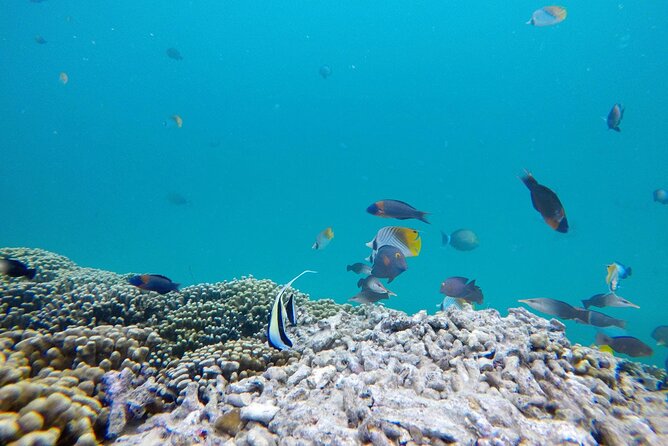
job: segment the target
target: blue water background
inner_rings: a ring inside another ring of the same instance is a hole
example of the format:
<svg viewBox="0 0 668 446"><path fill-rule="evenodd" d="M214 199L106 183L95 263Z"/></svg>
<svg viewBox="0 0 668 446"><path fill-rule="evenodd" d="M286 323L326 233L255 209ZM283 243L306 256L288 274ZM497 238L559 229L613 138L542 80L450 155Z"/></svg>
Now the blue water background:
<svg viewBox="0 0 668 446"><path fill-rule="evenodd" d="M521 298L550 297L574 303L605 290L605 265L614 260L633 266L633 276L622 283L620 294L640 305L642 309L604 309L605 313L629 320L628 332L655 346L649 334L656 325L668 323L668 207L652 202L652 190L668 186L666 54L668 3L591 1L568 4L569 17L558 26L541 28L524 25L539 2L336 1L261 2L249 1L45 1L5 1L0 16L0 126L1 246L40 247L66 255L79 264L121 272L156 272L185 284L219 281L250 274L283 283L307 268L321 273L301 278L295 285L315 298L330 297L342 303L357 292L356 277L344 267L369 255L365 245L381 226L402 223L367 215L366 206L382 198L402 199L430 213L431 226L415 220L403 223L422 231L423 249L420 257L408 259L409 269L388 287L397 293L386 305L409 312L437 310L440 281L455 274L475 278L485 293L485 305L504 313ZM553 232L532 208L528 191L517 178L526 168L561 197L572 228L566 235ZM479 249L468 253L442 247L440 232L462 227L474 229L482 240ZM602 119L616 101L627 106L621 134L608 130ZM567 322L570 339L590 345L595 329ZM336 237L323 252L310 250L316 234L331 225ZM187 197L192 203L177 207L165 198L172 191ZM649 362L662 365L667 351L658 346ZM184 59L176 62L165 54L168 47L178 48ZM323 63L331 66L332 76L324 80L317 72ZM176 113L184 119L180 130L169 119ZM66 86L58 81L61 70L70 76ZM37 33L49 42L43 46L34 42Z"/></svg>

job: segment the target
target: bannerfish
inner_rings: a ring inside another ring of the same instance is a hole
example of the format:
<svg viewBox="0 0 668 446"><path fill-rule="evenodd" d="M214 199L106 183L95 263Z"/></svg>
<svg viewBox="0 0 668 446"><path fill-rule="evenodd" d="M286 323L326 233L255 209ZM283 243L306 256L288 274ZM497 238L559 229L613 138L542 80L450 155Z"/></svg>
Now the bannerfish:
<svg viewBox="0 0 668 446"><path fill-rule="evenodd" d="M656 340L658 345L664 346L668 346L668 325L663 325L655 328L651 334L652 338Z"/></svg>
<svg viewBox="0 0 668 446"><path fill-rule="evenodd" d="M166 50L166 52L167 56L172 59L177 60L183 60L183 58L179 51L175 48L171 47Z"/></svg>
<svg viewBox="0 0 668 446"><path fill-rule="evenodd" d="M332 73L331 67L330 66L325 64L326 65L322 65L319 69L319 73L320 75L323 79L327 79Z"/></svg>
<svg viewBox="0 0 668 446"><path fill-rule="evenodd" d="M559 300L548 298L532 298L530 299L523 299L518 301L527 305L531 308L546 314L568 320L570 319L574 319L579 315L581 310L579 310L567 303Z"/></svg>
<svg viewBox="0 0 668 446"><path fill-rule="evenodd" d="M269 346L279 350L284 350L290 348L293 344L287 335L285 328L285 319L287 318L291 324L296 325L296 313L294 303L294 295L291 295L286 305L282 298L286 291L298 278L307 273L315 273L317 271L305 270L290 281L279 290L276 296L269 314L269 318L267 332L267 339Z"/></svg>
<svg viewBox="0 0 668 446"><path fill-rule="evenodd" d="M532 204L535 210L539 212L547 224L555 230L562 233L568 232L568 223L564 209L558 197L553 191L537 182L531 173L527 172L521 179L530 191Z"/></svg>
<svg viewBox="0 0 668 446"><path fill-rule="evenodd" d="M348 300L362 304L371 304L379 301L383 299L389 299L389 293L377 293L372 291L368 289L364 289L357 294Z"/></svg>
<svg viewBox="0 0 668 446"><path fill-rule="evenodd" d="M606 280L606 284L609 286L609 290L612 292L616 291L619 287L619 280L628 278L632 273L632 269L618 262L614 262L606 266L607 270Z"/></svg>
<svg viewBox="0 0 668 446"><path fill-rule="evenodd" d="M368 206L367 211L370 214L385 218L394 218L402 220L411 219L417 219L426 223L429 223L426 218L427 213L416 209L412 206L404 202L396 200L387 199L385 200L378 201Z"/></svg>
<svg viewBox="0 0 668 446"><path fill-rule="evenodd" d="M388 289L382 284L378 278L370 274L368 277L358 280L357 286L363 290L369 290L375 293L382 293L392 296L397 294Z"/></svg>
<svg viewBox="0 0 668 446"><path fill-rule="evenodd" d="M388 245L380 247L375 257L371 273L374 276L378 278L387 278L389 284L396 277L403 272L407 270L407 265L405 256L398 248Z"/></svg>
<svg viewBox="0 0 668 446"><path fill-rule="evenodd" d="M621 104L614 104L608 115L606 120L608 128L616 131L621 133L621 130L619 126L623 117L624 113L624 109Z"/></svg>
<svg viewBox="0 0 668 446"><path fill-rule="evenodd" d="M30 280L34 279L36 272L36 268L28 268L26 264L18 260L8 258L4 258L0 259L0 273L14 278L21 277L25 277Z"/></svg>
<svg viewBox="0 0 668 446"><path fill-rule="evenodd" d="M668 204L668 191L667 191L663 189L658 189L653 192L653 198L655 202L658 202L662 204Z"/></svg>
<svg viewBox="0 0 668 446"><path fill-rule="evenodd" d="M470 281L468 278L458 276L454 276L446 279L441 283L440 292L446 296L480 304L483 302L483 297L482 290L475 284L476 280L474 279Z"/></svg>
<svg viewBox="0 0 668 446"><path fill-rule="evenodd" d="M626 328L626 321L609 316L597 311L578 308L574 308L579 312L576 313L575 320L582 323L598 327L608 327L615 326L624 329Z"/></svg>
<svg viewBox="0 0 668 446"><path fill-rule="evenodd" d="M449 245L458 250L463 251L469 251L479 247L479 240L477 234L471 230L467 229L458 229L449 235L441 231L442 239L442 244L445 246Z"/></svg>
<svg viewBox="0 0 668 446"><path fill-rule="evenodd" d="M347 265L346 267L346 271L352 271L357 274L370 275L371 273L371 267L365 264L361 263L358 262L351 265Z"/></svg>
<svg viewBox="0 0 668 446"><path fill-rule="evenodd" d="M368 259L372 264L378 250L381 246L393 246L399 249L405 257L409 257L418 256L421 250L422 241L419 232L413 229L395 226L388 226L380 229L372 241L366 243L366 246L372 249L372 254Z"/></svg>
<svg viewBox="0 0 668 446"><path fill-rule="evenodd" d="M525 23L527 24L540 27L554 25L563 21L567 16L567 11L564 7L558 6L546 6L533 12L531 19Z"/></svg>
<svg viewBox="0 0 668 446"><path fill-rule="evenodd" d="M145 274L141 275L136 275L131 277L128 281L131 284L143 290L153 291L163 295L172 291L178 291L179 283L175 283L170 279L162 275L154 274Z"/></svg>
<svg viewBox="0 0 668 446"><path fill-rule="evenodd" d="M625 354L632 357L637 357L650 356L653 354L653 350L647 345L635 337L629 336L623 336L611 337L599 331L596 336L596 344L601 345L606 345L613 349L616 352Z"/></svg>
<svg viewBox="0 0 668 446"><path fill-rule="evenodd" d="M42 45L47 43L47 42L44 38L44 37L40 35L36 35L34 38L35 42L38 44Z"/></svg>
<svg viewBox="0 0 668 446"><path fill-rule="evenodd" d="M315 243L312 245L312 249L321 250L325 248L330 242L333 239L334 235L332 228L328 227L317 234Z"/></svg>
<svg viewBox="0 0 668 446"><path fill-rule="evenodd" d="M602 308L607 307L625 307L640 308L639 306L618 295L613 292L608 292L594 295L588 299L582 300L582 303L585 309L587 309L591 306Z"/></svg>

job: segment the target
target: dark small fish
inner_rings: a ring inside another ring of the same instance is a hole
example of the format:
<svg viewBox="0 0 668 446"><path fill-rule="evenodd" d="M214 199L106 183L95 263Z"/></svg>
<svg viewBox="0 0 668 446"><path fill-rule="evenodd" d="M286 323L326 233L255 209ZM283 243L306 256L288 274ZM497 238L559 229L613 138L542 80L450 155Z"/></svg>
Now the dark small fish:
<svg viewBox="0 0 668 446"><path fill-rule="evenodd" d="M626 321L614 318L597 311L577 308L575 309L580 311L576 312L575 320L588 325L599 327L608 327L615 326L624 329L626 328Z"/></svg>
<svg viewBox="0 0 668 446"><path fill-rule="evenodd" d="M616 131L621 133L621 129L619 127L624 114L624 110L625 110L621 104L614 104L608 115L606 120L608 128Z"/></svg>
<svg viewBox="0 0 668 446"><path fill-rule="evenodd" d="M549 298L534 298L530 299L523 299L518 302L524 303L533 309L549 315L559 317L559 318L568 320L577 318L581 310L579 310L565 302Z"/></svg>
<svg viewBox="0 0 668 446"><path fill-rule="evenodd" d="M166 198L169 203L176 206L183 206L188 205L192 202L189 199L177 192L172 191L167 194Z"/></svg>
<svg viewBox="0 0 668 446"><path fill-rule="evenodd" d="M154 291L160 294L165 294L171 291L178 291L179 283L175 283L170 279L164 276L155 274L145 274L141 275L135 275L129 279L129 283L141 289L149 291Z"/></svg>
<svg viewBox="0 0 668 446"><path fill-rule="evenodd" d="M664 346L668 346L668 325L663 325L655 328L651 334L652 338L656 340L658 345Z"/></svg>
<svg viewBox="0 0 668 446"><path fill-rule="evenodd" d="M323 79L327 79L332 73L331 67L330 66L325 64L326 65L322 65L319 69L319 73L320 75Z"/></svg>
<svg viewBox="0 0 668 446"><path fill-rule="evenodd" d="M455 276L446 279L441 283L440 292L446 296L480 304L482 303L484 298L481 289L475 284L476 279L469 281L469 279L464 277Z"/></svg>
<svg viewBox="0 0 668 446"><path fill-rule="evenodd" d="M357 294L348 300L362 304L369 303L374 303L379 301L383 299L389 299L389 293L377 293L372 291L368 289L364 289Z"/></svg>
<svg viewBox="0 0 668 446"><path fill-rule="evenodd" d="M568 231L568 223L564 209L558 197L553 191L537 182L530 172L526 172L525 176L520 178L530 191L533 208L538 211L544 219L547 224L558 232L565 233Z"/></svg>
<svg viewBox="0 0 668 446"><path fill-rule="evenodd" d="M662 204L668 204L668 191L667 191L663 189L658 189L653 192L653 198L655 202L658 202Z"/></svg>
<svg viewBox="0 0 668 446"><path fill-rule="evenodd" d="M635 337L625 336L611 337L599 331L596 336L596 344L601 345L606 345L613 349L616 352L625 354L632 357L637 357L650 356L653 354L653 350L647 345Z"/></svg>
<svg viewBox="0 0 668 446"><path fill-rule="evenodd" d="M479 239L474 231L467 229L458 229L449 235L441 231L442 239L442 244L445 246L449 245L458 250L463 251L469 251L479 247Z"/></svg>
<svg viewBox="0 0 668 446"><path fill-rule="evenodd" d="M369 290L375 293L386 294L389 296L396 295L396 294L388 289L382 284L378 278L370 274L368 277L360 279L356 285L363 290Z"/></svg>
<svg viewBox="0 0 668 446"><path fill-rule="evenodd" d="M171 47L166 50L166 52L167 56L175 60L183 60L183 58L180 53L176 48Z"/></svg>
<svg viewBox="0 0 668 446"><path fill-rule="evenodd" d="M36 35L34 38L35 42L38 44L45 44L48 42L40 35Z"/></svg>
<svg viewBox="0 0 668 446"><path fill-rule="evenodd" d="M413 219L417 219L429 224L426 218L426 212L419 211L410 205L404 202L396 200L387 199L385 200L378 201L367 207L367 212L380 217L389 218L395 218L400 220Z"/></svg>
<svg viewBox="0 0 668 446"><path fill-rule="evenodd" d="M28 268L27 265L20 261L13 259L6 258L2 258L0 261L0 273L16 278L19 277L25 277L31 280L35 277L36 273L36 269L32 268Z"/></svg>
<svg viewBox="0 0 668 446"><path fill-rule="evenodd" d="M398 248L388 245L379 247L377 254L374 259L373 267L371 272L374 277L381 278L387 278L389 284L396 277L403 272L407 270L407 265L405 256Z"/></svg>
<svg viewBox="0 0 668 446"><path fill-rule="evenodd" d="M588 299L582 300L582 303L585 309L587 309L591 306L602 308L605 307L624 307L641 308L637 305L632 303L626 299L622 297L617 295L613 292L609 292L607 293L602 293L594 295Z"/></svg>
<svg viewBox="0 0 668 446"><path fill-rule="evenodd" d="M347 265L346 267L346 271L352 271L357 274L370 275L371 273L371 267L365 264L361 263L358 262L351 265Z"/></svg>

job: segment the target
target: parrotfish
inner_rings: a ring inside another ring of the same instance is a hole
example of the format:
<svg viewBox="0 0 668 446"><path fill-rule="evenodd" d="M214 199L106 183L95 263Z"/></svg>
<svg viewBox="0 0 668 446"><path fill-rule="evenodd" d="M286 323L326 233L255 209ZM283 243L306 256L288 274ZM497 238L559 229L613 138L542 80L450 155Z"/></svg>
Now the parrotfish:
<svg viewBox="0 0 668 446"><path fill-rule="evenodd" d="M640 308L639 306L618 295L613 292L608 292L594 295L588 299L582 301L584 308L587 309L591 306L600 307L598 308L609 307L625 307Z"/></svg>
<svg viewBox="0 0 668 446"><path fill-rule="evenodd" d="M530 172L526 172L525 176L520 178L530 191L532 204L534 208L539 212L547 224L555 230L565 234L568 230L568 223L564 209L558 197L553 191L537 182Z"/></svg>
<svg viewBox="0 0 668 446"><path fill-rule="evenodd" d="M179 51L175 48L171 47L166 50L166 52L167 56L172 59L177 60L183 60L183 58Z"/></svg>
<svg viewBox="0 0 668 446"><path fill-rule="evenodd" d="M479 239L474 231L467 229L458 229L449 235L441 231L442 239L442 244L445 246L449 245L458 250L463 251L469 251L479 247Z"/></svg>
<svg viewBox="0 0 668 446"><path fill-rule="evenodd" d="M165 294L171 291L178 291L179 283L175 283L170 279L162 275L152 274L144 274L142 275L136 275L127 280L130 284L144 290L156 292L160 294Z"/></svg>
<svg viewBox="0 0 668 446"><path fill-rule="evenodd" d="M328 227L320 232L316 237L316 240L311 249L320 250L325 249L332 239L333 239L334 235L332 228Z"/></svg>
<svg viewBox="0 0 668 446"><path fill-rule="evenodd" d="M616 352L625 354L632 357L637 357L650 356L653 354L653 350L647 345L635 337L629 336L623 336L611 337L599 331L596 336L596 344L601 345L606 345L613 349Z"/></svg>
<svg viewBox="0 0 668 446"><path fill-rule="evenodd" d="M446 279L441 283L440 292L446 296L463 300L479 304L483 303L483 297L482 290L475 284L476 280L475 279L470 281L468 278L458 276L454 276Z"/></svg>
<svg viewBox="0 0 668 446"><path fill-rule="evenodd" d="M16 278L19 277L25 277L30 280L34 279L36 273L36 269L32 268L28 268L26 264L20 261L14 259L6 258L2 258L0 261L0 274L4 274L8 276Z"/></svg>
<svg viewBox="0 0 668 446"><path fill-rule="evenodd" d="M281 350L289 349L293 344L287 335L285 328L285 319L287 318L291 324L296 325L296 313L294 303L294 296L291 295L286 305L282 298L286 291L298 278L307 273L315 273L317 271L305 270L290 281L280 289L276 296L270 312L267 331L267 339L269 346Z"/></svg>
<svg viewBox="0 0 668 446"><path fill-rule="evenodd" d="M319 73L320 75L323 79L327 79L332 73L331 67L330 66L325 64L326 65L322 65L319 69Z"/></svg>
<svg viewBox="0 0 668 446"><path fill-rule="evenodd" d="M614 262L611 264L607 265L606 285L608 284L610 291L613 292L617 290L619 286L619 280L628 278L632 273L631 267L625 266L618 262Z"/></svg>
<svg viewBox="0 0 668 446"><path fill-rule="evenodd" d="M367 212L380 217L389 218L394 218L402 220L409 219L417 219L426 223L429 223L426 218L426 212L419 211L412 206L404 202L396 200L387 199L385 200L378 201L367 207Z"/></svg>
<svg viewBox="0 0 668 446"><path fill-rule="evenodd" d="M388 296L397 295L388 289L382 284L378 278L370 274L368 277L358 280L357 286L363 290L369 290L375 293L383 294L387 294Z"/></svg>
<svg viewBox="0 0 668 446"><path fill-rule="evenodd" d="M568 320L577 318L581 310L579 310L565 302L549 298L533 298L529 299L523 299L518 301L527 305L531 308L546 314Z"/></svg>
<svg viewBox="0 0 668 446"><path fill-rule="evenodd" d="M374 259L373 267L371 272L374 277L381 278L387 278L389 284L396 277L403 272L407 270L407 265L405 256L398 248L388 245L380 247Z"/></svg>
<svg viewBox="0 0 668 446"><path fill-rule="evenodd" d="M372 254L368 260L373 263L379 247L388 245L398 248L402 253L406 257L418 256L421 250L421 245L422 241L418 231L414 229L394 226L388 226L380 229L373 240L367 243L366 246L372 249Z"/></svg>
<svg viewBox="0 0 668 446"><path fill-rule="evenodd" d="M358 262L351 265L347 265L346 267L346 271L352 271L357 274L370 275L371 273L371 267L368 265L361 263Z"/></svg>
<svg viewBox="0 0 668 446"><path fill-rule="evenodd" d="M564 21L567 15L567 11L564 7L558 6L546 6L533 12L531 19L525 23L531 25L540 27L554 25Z"/></svg>
<svg viewBox="0 0 668 446"><path fill-rule="evenodd" d="M608 327L615 326L624 329L626 328L626 321L614 318L599 312L591 310L577 308L575 310L580 310L576 313L575 320L586 324L598 327Z"/></svg>
<svg viewBox="0 0 668 446"><path fill-rule="evenodd" d="M624 107L620 104L614 104L608 115L606 120L608 128L616 131L621 133L621 129L619 127L624 114Z"/></svg>
<svg viewBox="0 0 668 446"><path fill-rule="evenodd" d="M664 346L668 346L668 325L663 325L655 328L651 334L652 338L656 340L658 345Z"/></svg>
<svg viewBox="0 0 668 446"><path fill-rule="evenodd" d="M663 189L658 189L653 192L653 198L655 202L658 202L662 204L668 204L668 191L667 191Z"/></svg>

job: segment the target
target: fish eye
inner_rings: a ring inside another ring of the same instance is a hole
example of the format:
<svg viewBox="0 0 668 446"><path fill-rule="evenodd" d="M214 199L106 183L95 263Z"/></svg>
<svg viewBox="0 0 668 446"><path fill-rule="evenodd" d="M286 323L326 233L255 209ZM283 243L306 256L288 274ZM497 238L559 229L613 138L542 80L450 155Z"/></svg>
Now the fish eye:
<svg viewBox="0 0 668 446"><path fill-rule="evenodd" d="M400 254L399 253L395 253L395 258L398 258L396 259L400 258Z"/></svg>

